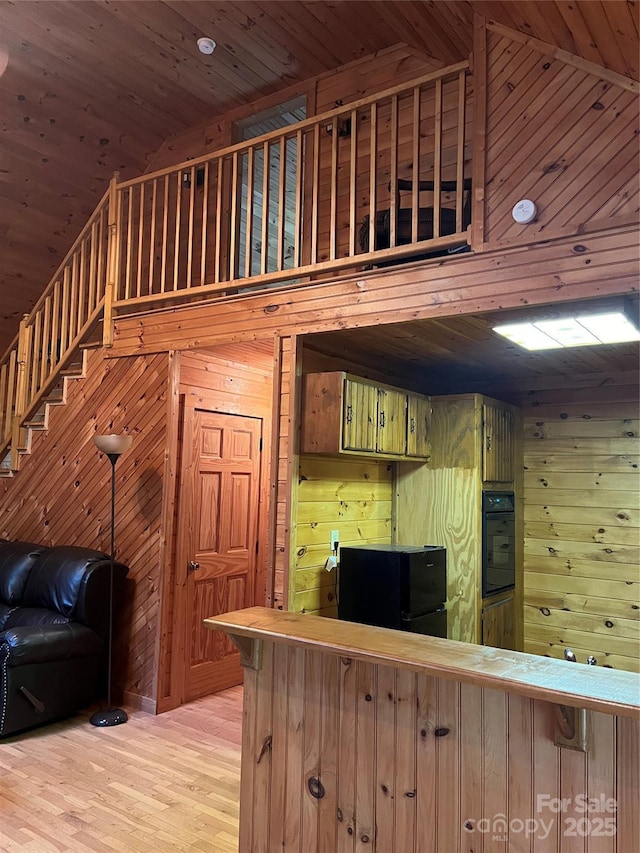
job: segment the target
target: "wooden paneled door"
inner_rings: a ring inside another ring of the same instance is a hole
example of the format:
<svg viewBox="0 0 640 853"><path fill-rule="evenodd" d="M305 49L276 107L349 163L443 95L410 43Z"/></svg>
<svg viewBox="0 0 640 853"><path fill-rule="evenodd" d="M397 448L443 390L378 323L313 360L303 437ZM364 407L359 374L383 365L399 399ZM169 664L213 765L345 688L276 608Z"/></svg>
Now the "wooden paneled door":
<svg viewBox="0 0 640 853"><path fill-rule="evenodd" d="M184 583L182 599L185 607L185 665L184 702L242 683L239 655L231 641L221 632L213 632L202 627L203 618L254 605L257 547L262 419L212 412L186 407L184 411L182 470L178 515L179 531L179 564L177 575Z"/></svg>

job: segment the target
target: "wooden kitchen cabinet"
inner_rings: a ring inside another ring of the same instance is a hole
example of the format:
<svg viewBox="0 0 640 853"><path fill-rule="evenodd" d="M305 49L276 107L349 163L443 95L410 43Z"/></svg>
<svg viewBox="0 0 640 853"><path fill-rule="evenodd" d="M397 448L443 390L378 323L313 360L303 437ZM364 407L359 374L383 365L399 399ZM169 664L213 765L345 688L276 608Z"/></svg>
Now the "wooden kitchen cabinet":
<svg viewBox="0 0 640 853"><path fill-rule="evenodd" d="M427 397L408 394L407 399L407 456L423 458L428 458L430 454L431 400Z"/></svg>
<svg viewBox="0 0 640 853"><path fill-rule="evenodd" d="M499 648L516 650L515 615L515 603L513 593L505 597L489 603L486 599L482 611L482 644Z"/></svg>
<svg viewBox="0 0 640 853"><path fill-rule="evenodd" d="M430 399L429 448L427 464L419 466L399 463L396 473L396 540L410 546L427 542L444 546L447 551L447 598L448 638L456 640L515 648L521 648L522 617L523 525L521 516L522 458L521 426L517 407L477 394L435 396ZM503 593L483 600L482 583L483 539L483 492L504 492L514 492L516 507L516 536L515 589L510 592L509 603L503 603Z"/></svg>
<svg viewBox="0 0 640 853"><path fill-rule="evenodd" d="M510 483L514 480L514 422L512 409L495 401L489 401L485 399L482 408L483 416L482 420L483 434L483 482Z"/></svg>
<svg viewBox="0 0 640 853"><path fill-rule="evenodd" d="M428 418L430 414L429 398L411 394L403 390L339 372L309 373L304 377L300 453L315 453L348 454L400 459L409 457L424 458L428 457ZM408 399L409 397L415 432L410 434Z"/></svg>

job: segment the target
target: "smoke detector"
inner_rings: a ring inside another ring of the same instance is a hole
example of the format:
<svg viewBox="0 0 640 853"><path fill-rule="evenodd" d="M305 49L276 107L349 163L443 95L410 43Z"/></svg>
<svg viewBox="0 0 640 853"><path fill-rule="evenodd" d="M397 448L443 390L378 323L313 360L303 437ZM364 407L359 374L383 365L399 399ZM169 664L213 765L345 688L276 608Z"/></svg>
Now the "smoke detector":
<svg viewBox="0 0 640 853"><path fill-rule="evenodd" d="M199 50L202 54L209 55L213 53L216 48L217 44L212 38L206 37L201 37L197 39L197 45Z"/></svg>

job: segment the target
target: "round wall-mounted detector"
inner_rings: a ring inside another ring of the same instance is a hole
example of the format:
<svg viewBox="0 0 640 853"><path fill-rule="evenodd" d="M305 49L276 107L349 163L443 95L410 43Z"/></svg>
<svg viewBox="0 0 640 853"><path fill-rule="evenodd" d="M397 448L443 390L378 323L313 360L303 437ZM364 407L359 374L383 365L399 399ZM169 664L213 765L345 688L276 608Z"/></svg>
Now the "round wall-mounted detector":
<svg viewBox="0 0 640 853"><path fill-rule="evenodd" d="M528 199L522 199L513 207L512 216L516 223L523 224L527 224L533 221L537 214L537 208L534 202Z"/></svg>
<svg viewBox="0 0 640 853"><path fill-rule="evenodd" d="M201 37L197 39L197 45L200 52L206 55L212 54L216 48L216 42L212 39L208 37Z"/></svg>

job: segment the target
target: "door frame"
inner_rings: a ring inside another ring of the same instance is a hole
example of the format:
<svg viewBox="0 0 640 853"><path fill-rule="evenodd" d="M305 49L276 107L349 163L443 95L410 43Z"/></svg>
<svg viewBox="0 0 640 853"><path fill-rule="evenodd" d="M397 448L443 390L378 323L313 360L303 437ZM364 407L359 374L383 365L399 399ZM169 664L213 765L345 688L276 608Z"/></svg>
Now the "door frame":
<svg viewBox="0 0 640 853"><path fill-rule="evenodd" d="M193 389L181 382L182 367L190 353L171 352L167 390L166 446L163 488L162 531L159 556L161 575L158 612L155 633L156 713L161 713L183 705L184 666L185 606L186 588L179 585L177 576L178 540L177 509L180 490L180 474L183 438L182 434L183 412L186 397L191 393L203 394L203 388ZM258 549L254 590L254 605L264 605L269 594L265 587L268 578L267 561L269 557L271 502L271 472L273 464L272 446L278 432L273 426L273 389L279 379L274 373L267 384L263 401L241 396L234 405L225 402L222 394L214 405L204 402L198 407L222 413L263 419L263 440L260 469L258 512ZM279 339L275 338L273 352L278 353ZM263 376L265 371L255 367L255 373ZM207 354L216 357L215 351Z"/></svg>

